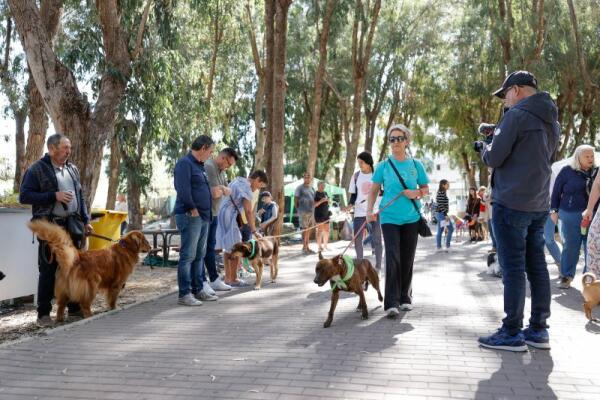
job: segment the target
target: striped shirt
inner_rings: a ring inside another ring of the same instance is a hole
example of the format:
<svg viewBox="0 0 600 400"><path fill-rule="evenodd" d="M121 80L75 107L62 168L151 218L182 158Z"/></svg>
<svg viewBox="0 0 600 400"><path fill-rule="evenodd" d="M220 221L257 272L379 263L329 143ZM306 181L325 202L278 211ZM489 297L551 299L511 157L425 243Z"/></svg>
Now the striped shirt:
<svg viewBox="0 0 600 400"><path fill-rule="evenodd" d="M445 191L441 190L440 189L437 193L436 200L437 206L436 211L445 214L443 215L447 215L449 211L449 201Z"/></svg>

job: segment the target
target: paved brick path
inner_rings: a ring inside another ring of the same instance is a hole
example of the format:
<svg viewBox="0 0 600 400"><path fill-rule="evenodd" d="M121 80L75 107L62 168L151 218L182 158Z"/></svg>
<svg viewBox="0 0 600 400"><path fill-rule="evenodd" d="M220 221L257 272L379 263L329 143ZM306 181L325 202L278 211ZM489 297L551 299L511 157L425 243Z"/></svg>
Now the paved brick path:
<svg viewBox="0 0 600 400"><path fill-rule="evenodd" d="M421 240L417 256L414 284L415 309L394 321L386 319L373 291L369 289L367 299L371 314L370 320L362 321L355 311L358 299L350 294L341 297L331 329L321 328L329 306L329 292L312 284L315 256L302 257L290 252L281 262L279 283L266 286L260 291L237 291L198 308L177 307L175 294L42 337L0 348L0 399L221 399L293 399L297 398L432 399L450 398L501 399L557 398L562 399L600 399L600 325L588 323L583 316L579 289L553 291L551 340L552 350L517 354L480 349L475 341L478 336L496 329L502 316L501 282L484 273L485 245L457 245L451 254L431 254L433 241Z"/></svg>

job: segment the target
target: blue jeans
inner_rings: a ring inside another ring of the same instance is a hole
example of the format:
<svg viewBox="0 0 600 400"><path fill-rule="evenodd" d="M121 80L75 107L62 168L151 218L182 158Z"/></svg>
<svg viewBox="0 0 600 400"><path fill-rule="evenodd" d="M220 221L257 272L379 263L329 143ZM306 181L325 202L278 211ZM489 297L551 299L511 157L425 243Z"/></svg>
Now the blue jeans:
<svg viewBox="0 0 600 400"><path fill-rule="evenodd" d="M201 282L206 281L206 272L208 272L210 282L214 282L219 276L216 265L216 254L215 250L216 242L216 234L217 226L218 222L217 217L213 217L211 222L209 228L206 245L206 252L204 257L203 264L201 270Z"/></svg>
<svg viewBox="0 0 600 400"><path fill-rule="evenodd" d="M580 254L580 250L583 244L585 259L587 259L587 235L581 235L581 230L580 226L582 219L582 212L569 212L561 210L559 212L561 236L563 240L563 249L561 259L560 269L562 277L574 278ZM587 269L587 261L584 265L584 273Z"/></svg>
<svg viewBox="0 0 600 400"><path fill-rule="evenodd" d="M444 213L436 212L436 218L438 222L438 228L436 236L436 244L438 249L442 249L442 235L445 228L446 227L442 227L442 222L446 220L446 216ZM446 248L450 248L452 235L454 231L454 227L451 221L448 222L450 223L446 226L448 230L446 237Z"/></svg>
<svg viewBox="0 0 600 400"><path fill-rule="evenodd" d="M191 293L198 293L202 288L203 282L201 278L202 263L206 250L206 246L210 222L203 220L202 217L195 217L185 214L175 214L176 224L181 236L180 257L178 267L178 274L179 298Z"/></svg>
<svg viewBox="0 0 600 400"><path fill-rule="evenodd" d="M504 309L506 316L503 320L503 325L511 336L518 333L522 327L523 323L526 292L526 277L530 284L531 294L531 316L529 322L531 327L536 330L548 328L546 321L550 314L551 293L549 275L545 259L543 230L548 215L548 211L536 212L527 212L510 209L498 204L494 204L493 220L499 261L503 272L504 294Z"/></svg>
<svg viewBox="0 0 600 400"><path fill-rule="evenodd" d="M544 229L544 235L545 243L546 247L557 265L561 263L561 250L555 240L555 225L551 218L547 218Z"/></svg>
<svg viewBox="0 0 600 400"><path fill-rule="evenodd" d="M493 222L493 217L489 219L488 224L488 228L492 244L492 248L495 249L497 248L497 244L496 240L494 227Z"/></svg>

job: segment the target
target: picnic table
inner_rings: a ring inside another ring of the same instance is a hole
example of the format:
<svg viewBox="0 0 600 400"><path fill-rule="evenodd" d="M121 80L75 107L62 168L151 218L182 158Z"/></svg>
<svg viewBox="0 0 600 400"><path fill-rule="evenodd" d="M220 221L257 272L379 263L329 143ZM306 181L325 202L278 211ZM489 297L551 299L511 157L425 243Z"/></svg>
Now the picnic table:
<svg viewBox="0 0 600 400"><path fill-rule="evenodd" d="M155 253L162 250L163 262L163 266L167 265L169 257L169 251L171 247L171 241L173 236L181 234L178 229L151 229L147 230L142 230L143 235L151 235L153 238L153 248L149 253ZM161 238L161 247L158 247L158 239L159 235Z"/></svg>

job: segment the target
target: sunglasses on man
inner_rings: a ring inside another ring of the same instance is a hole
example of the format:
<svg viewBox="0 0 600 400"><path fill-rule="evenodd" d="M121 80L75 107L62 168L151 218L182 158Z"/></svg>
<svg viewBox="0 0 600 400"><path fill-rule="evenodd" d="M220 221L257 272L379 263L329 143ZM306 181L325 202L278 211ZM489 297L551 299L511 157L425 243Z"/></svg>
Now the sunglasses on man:
<svg viewBox="0 0 600 400"><path fill-rule="evenodd" d="M394 143L398 142L399 143L404 142L407 140L406 136L390 136L388 140L389 140L389 143Z"/></svg>

